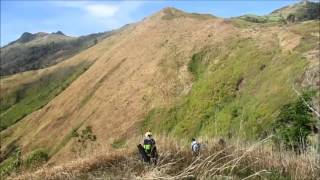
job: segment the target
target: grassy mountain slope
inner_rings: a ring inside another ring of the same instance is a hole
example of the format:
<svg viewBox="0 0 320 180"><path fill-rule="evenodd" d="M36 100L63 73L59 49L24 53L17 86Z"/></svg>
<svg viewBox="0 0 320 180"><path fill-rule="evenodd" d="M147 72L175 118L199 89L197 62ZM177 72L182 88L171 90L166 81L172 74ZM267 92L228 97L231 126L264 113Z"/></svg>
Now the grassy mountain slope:
<svg viewBox="0 0 320 180"><path fill-rule="evenodd" d="M1 152L14 146L20 146L23 156L39 148L47 150L50 157L50 163L59 163L75 158L74 149L78 148L77 140L71 136L76 131L80 131L90 126L97 138L93 148L111 151L140 133L147 128L159 133L169 133L183 139L193 136L207 136L240 137L246 140L262 138L271 133L268 127L278 113L281 106L296 99L292 86L293 83L302 82L306 70L312 64L308 54L316 50L318 45L317 34L319 29L317 20L285 26L278 24L271 26L247 25L239 28L233 20L225 20L206 15L190 14L169 7L120 32L102 41L96 45L59 64L60 68L86 60L93 62L89 69L75 80L61 93L39 110L28 115L12 126L1 132L2 143Z"/></svg>
<svg viewBox="0 0 320 180"><path fill-rule="evenodd" d="M12 125L27 115L38 109L42 107L62 91L74 80L90 66L91 62L83 62L73 66L65 67L55 70L51 72L40 74L42 75L30 82L22 84L15 89L11 88L9 92L4 92L6 87L2 88L4 94L1 95L0 116L1 120L0 131ZM4 79L4 81L15 81L17 78L12 78ZM4 82L5 84L10 82Z"/></svg>
<svg viewBox="0 0 320 180"><path fill-rule="evenodd" d="M290 15L294 15L296 20L296 21L315 20L320 18L320 4L319 2L305 1L303 2L302 2L284 7L280 9L274 11L269 15L277 16L281 16L287 19Z"/></svg>
<svg viewBox="0 0 320 180"><path fill-rule="evenodd" d="M284 23L299 22L309 20L315 20L320 18L320 3L318 2L314 2L304 1L306 2L302 2L290 5L276 10L267 15L263 16L251 15L250 14L241 16L237 18L242 19L250 22L259 23L273 23L277 22Z"/></svg>
<svg viewBox="0 0 320 180"><path fill-rule="evenodd" d="M85 36L77 37L70 37L63 34L63 33L59 31L56 33L37 33L33 34L29 33L25 33L17 40L1 48L1 76L9 75L30 70L34 70L47 67L53 65L62 61L97 43L99 39L100 40L110 35L114 32L98 33Z"/></svg>
<svg viewBox="0 0 320 180"><path fill-rule="evenodd" d="M271 133L270 128L266 128L275 118L278 109L284 104L293 100L296 96L292 90L292 85L296 79L300 78L303 73L307 63L299 53L295 52L289 54L281 52L281 48L275 38L270 47L259 47L259 39L244 38L229 42L226 48L221 50L217 48L201 51L193 56L190 67L196 67L192 71L197 76L197 80L193 85L192 89L189 95L179 102L174 107L167 109L154 109L146 119L146 127L156 131L168 131L181 137L189 137L203 135L207 136L242 137L255 139L262 138Z"/></svg>
<svg viewBox="0 0 320 180"><path fill-rule="evenodd" d="M138 132L139 123L147 112L154 106L170 104L181 94L187 94L193 79L186 67L192 54L207 44L222 42L226 39L236 36L239 32L230 24L215 18L205 18L200 20L194 16L169 19L162 19L167 13L162 11L146 19L138 24L104 40L91 48L75 56L76 59L86 59L90 53L97 60L85 73L78 78L65 90L40 110L27 116L13 126L2 132L4 149L13 142L23 146L23 152L27 152L39 147L45 147L49 149L56 149L60 143L67 140L72 129L76 127L90 125L97 136L97 141L113 143L111 137L117 138ZM60 152L59 158L70 157L70 149L73 145L72 140ZM30 131L27 129L37 127L37 130ZM214 39L213 34L222 34ZM179 10L173 10L174 14ZM181 19L185 20L181 25Z"/></svg>
<svg viewBox="0 0 320 180"><path fill-rule="evenodd" d="M38 58L34 59L37 64L44 62L49 58L51 62L58 63L58 65L52 68L36 70L3 77L1 78L0 115L1 118L0 131L12 125L24 117L42 107L61 92L75 79L86 70L87 70L92 63L92 61L87 59L83 59L79 62L59 65L58 61L63 60L54 54L47 53L49 54L43 54ZM32 49L37 46L41 49L49 43L54 43L57 48L55 49L63 49L63 53L59 52L59 56L63 56L66 58L79 51L83 51L86 46L91 46L99 40L120 32L130 25L127 25L117 30L110 32L93 34L76 38L69 37L60 32L50 34L44 33L35 33L37 34L24 33L22 37L6 46L2 50L6 52L5 57L9 54L13 55L23 61L27 63L27 65L20 68L25 69L28 65L25 54L16 54L18 49L22 48L28 50ZM13 61L14 68L7 67L7 70L14 69L18 65L20 69L19 63ZM13 60L4 58L4 61ZM74 44L78 47L73 47Z"/></svg>

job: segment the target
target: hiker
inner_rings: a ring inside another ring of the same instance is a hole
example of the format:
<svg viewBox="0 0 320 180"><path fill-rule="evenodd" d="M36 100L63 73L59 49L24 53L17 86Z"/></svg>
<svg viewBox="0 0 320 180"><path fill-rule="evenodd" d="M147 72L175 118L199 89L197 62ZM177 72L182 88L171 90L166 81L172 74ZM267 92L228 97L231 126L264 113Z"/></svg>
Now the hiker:
<svg viewBox="0 0 320 180"><path fill-rule="evenodd" d="M192 138L191 147L193 157L194 156L198 156L200 152L200 143L199 143L194 139L196 138Z"/></svg>
<svg viewBox="0 0 320 180"><path fill-rule="evenodd" d="M155 141L152 137L152 133L149 131L147 132L146 132L144 141L143 146L145 151L147 155L151 161L152 162L155 164L157 163L158 154L157 153L156 144L155 146L156 142Z"/></svg>
<svg viewBox="0 0 320 180"><path fill-rule="evenodd" d="M139 143L138 148L140 153L142 157L145 162L152 163L156 164L157 162L158 157L155 140L152 137L152 133L148 131L148 132L145 133L145 137L143 142L143 146L142 147Z"/></svg>

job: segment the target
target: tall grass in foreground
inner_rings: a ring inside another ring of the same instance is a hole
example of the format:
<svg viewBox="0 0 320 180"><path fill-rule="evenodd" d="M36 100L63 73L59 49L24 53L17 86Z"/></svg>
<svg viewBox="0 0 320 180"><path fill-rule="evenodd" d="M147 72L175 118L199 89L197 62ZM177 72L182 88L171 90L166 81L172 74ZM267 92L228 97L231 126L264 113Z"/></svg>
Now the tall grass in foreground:
<svg viewBox="0 0 320 180"><path fill-rule="evenodd" d="M189 147L184 143L175 141L167 137L156 137L157 142L160 155L159 163L155 166L143 163L139 159L134 142L139 142L133 139L127 149L122 149L112 152L97 152L90 156L78 159L78 160L61 165L52 167L44 167L34 172L26 172L18 176L9 177L13 179L300 179L320 179L320 168L316 161L316 157L311 154L297 155L287 152L275 152L267 145L268 139L249 145L236 146L235 143L210 140L204 141L201 155L197 157L192 157Z"/></svg>

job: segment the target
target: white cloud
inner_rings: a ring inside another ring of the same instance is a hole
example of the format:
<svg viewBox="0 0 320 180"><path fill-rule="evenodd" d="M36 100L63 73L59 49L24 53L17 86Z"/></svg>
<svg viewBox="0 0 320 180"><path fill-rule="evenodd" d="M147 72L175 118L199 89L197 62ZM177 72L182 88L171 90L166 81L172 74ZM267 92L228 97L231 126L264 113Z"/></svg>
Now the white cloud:
<svg viewBox="0 0 320 180"><path fill-rule="evenodd" d="M82 19L84 21L90 21L91 24L95 24L97 26L103 26L107 29L114 29L119 27L125 24L133 22L137 20L135 14L141 7L147 1L53 1L52 4L62 7L70 9L69 12L76 12L73 10L77 10L83 13L81 17L77 16L78 19Z"/></svg>
<svg viewBox="0 0 320 180"><path fill-rule="evenodd" d="M107 18L115 16L115 13L120 9L116 6L110 5L98 4L94 4L92 5L88 5L83 8L87 11L88 15L89 14L96 17L101 18Z"/></svg>
<svg viewBox="0 0 320 180"><path fill-rule="evenodd" d="M48 32L54 32L60 30L69 35L74 36L78 36L96 32L103 32L118 28L128 23L131 23L140 20L141 16L137 15L142 11L141 7L147 3L147 1L103 1L99 0L95 1L75 0L62 0L60 1L34 1L26 2L10 1L10 3L16 3L16 7L25 7L25 12L33 12L28 16L20 16L18 12L16 16L14 11L10 13L6 13L6 17L2 16L5 12L10 12L9 8L5 11L1 11L1 38L1 45L2 45L19 37L24 31L33 32L45 31ZM8 15L14 16L9 19ZM41 8L41 11L35 11L40 8ZM48 13L42 13L47 10L48 10Z"/></svg>
<svg viewBox="0 0 320 180"><path fill-rule="evenodd" d="M145 2L139 1L56 1L58 2L53 2L54 4L62 7L73 8L79 9L87 13L85 14L87 15L98 18L99 18L121 17L126 16L141 7L141 5Z"/></svg>

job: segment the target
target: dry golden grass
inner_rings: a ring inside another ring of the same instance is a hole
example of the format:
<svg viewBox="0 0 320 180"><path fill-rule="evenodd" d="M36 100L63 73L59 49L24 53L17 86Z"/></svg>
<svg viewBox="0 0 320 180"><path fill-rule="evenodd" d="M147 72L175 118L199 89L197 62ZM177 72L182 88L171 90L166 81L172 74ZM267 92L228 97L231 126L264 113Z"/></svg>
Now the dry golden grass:
<svg viewBox="0 0 320 180"><path fill-rule="evenodd" d="M153 107L165 106L175 101L186 89L190 89L192 82L192 76L187 69L187 65L192 55L204 47L210 44L222 43L227 39L236 37L240 33L230 24L221 19L211 18L201 20L189 17L181 19L163 20L161 13L144 20L118 34L106 39L92 47L63 62L60 66L86 60L95 62L89 69L73 82L70 86L41 109L27 116L3 133L10 134L2 139L2 150L15 140L22 149L23 155L38 147L50 149L56 148L73 129L81 124L85 126L90 125L97 136L97 142L111 144L110 139L122 136L130 136L136 133L137 125ZM57 162L63 162L70 159L69 149L73 147L68 143L51 159ZM12 81L19 85L25 82L28 77L33 76L34 72L26 72L25 74L7 79L7 82ZM3 87L8 84L8 88L16 85L10 85L3 80ZM211 39L207 37L213 35ZM47 70L56 68L52 67Z"/></svg>
<svg viewBox="0 0 320 180"><path fill-rule="evenodd" d="M268 138L257 143L246 146L237 146L230 142L222 143L217 143L213 140L208 140L203 144L201 155L197 157L192 157L188 144L182 142L178 142L171 138L162 136L157 138L157 143L160 154L159 163L155 166L147 164L140 161L134 145L129 148L117 151L113 153L99 152L94 153L89 156L62 165L51 167L45 167L35 172L25 173L15 177L10 177L13 179L277 179L281 178L290 179L318 179L320 176L320 167L315 162L315 158L307 154L298 156L287 152L272 152L267 144L269 140ZM131 142L136 142L135 137Z"/></svg>

